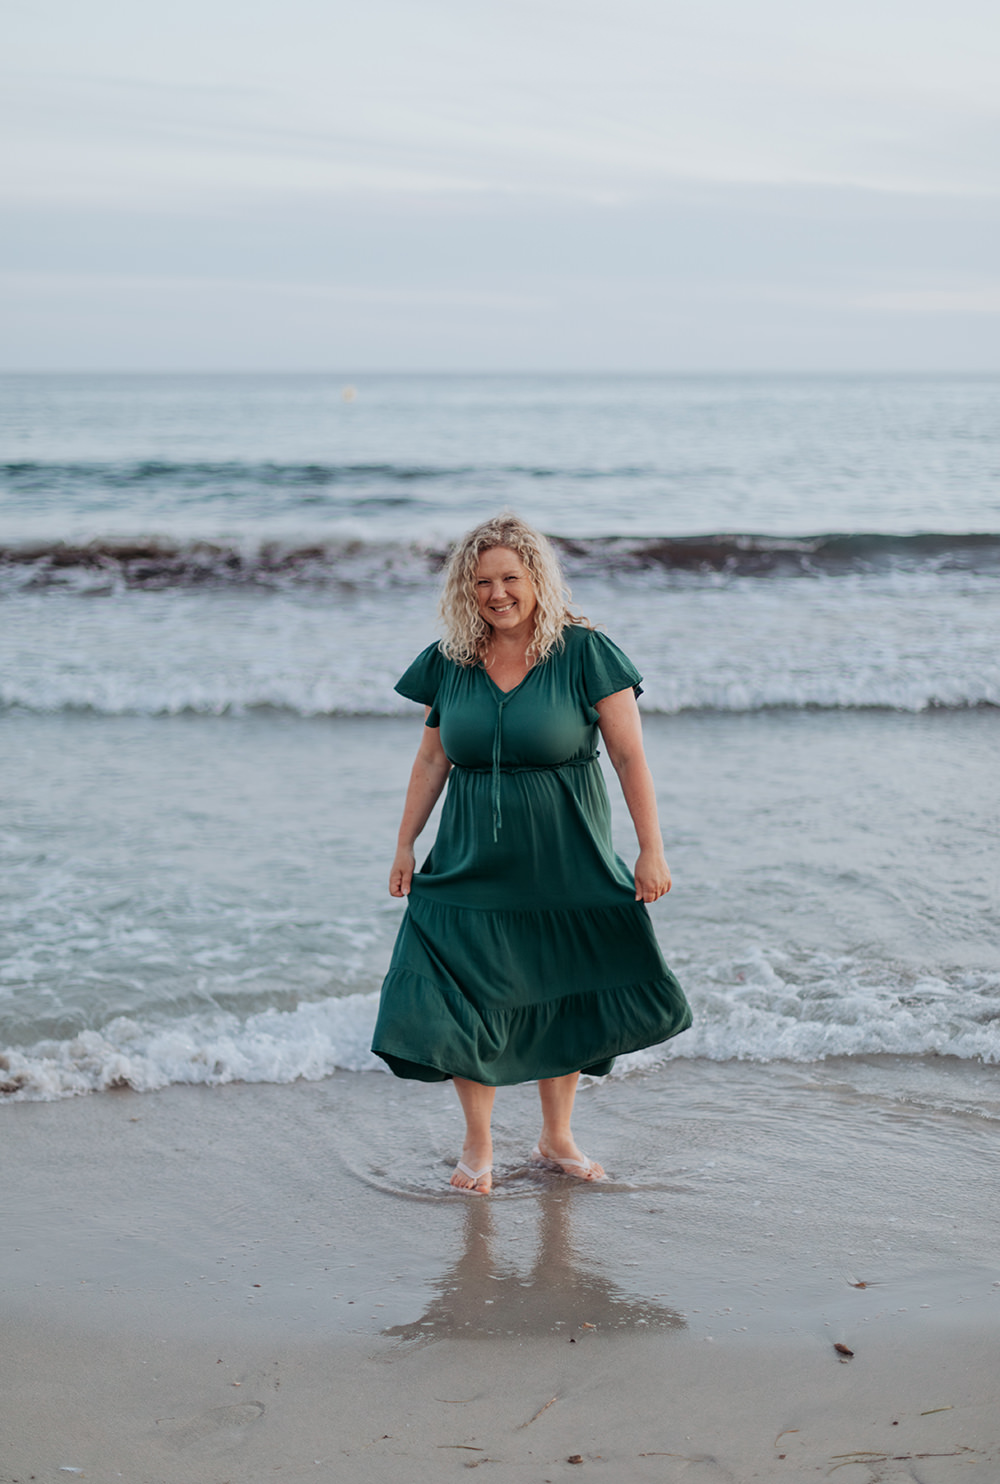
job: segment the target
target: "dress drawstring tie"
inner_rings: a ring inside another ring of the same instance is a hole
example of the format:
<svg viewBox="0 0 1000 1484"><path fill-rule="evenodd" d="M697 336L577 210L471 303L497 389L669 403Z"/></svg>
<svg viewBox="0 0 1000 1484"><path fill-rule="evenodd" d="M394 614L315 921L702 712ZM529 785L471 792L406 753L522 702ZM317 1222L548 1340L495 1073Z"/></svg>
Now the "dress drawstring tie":
<svg viewBox="0 0 1000 1484"><path fill-rule="evenodd" d="M497 716L494 732L492 754L491 781L493 828L493 841L497 844L499 831L502 827L501 789L500 768L503 710L507 700L500 700L497 705Z"/></svg>

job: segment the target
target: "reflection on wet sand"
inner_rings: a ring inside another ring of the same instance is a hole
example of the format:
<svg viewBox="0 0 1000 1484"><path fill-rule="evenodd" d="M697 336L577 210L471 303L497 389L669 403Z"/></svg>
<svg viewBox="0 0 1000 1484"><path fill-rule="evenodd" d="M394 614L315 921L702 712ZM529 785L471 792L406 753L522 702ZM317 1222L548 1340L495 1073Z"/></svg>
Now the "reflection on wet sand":
<svg viewBox="0 0 1000 1484"><path fill-rule="evenodd" d="M458 1261L444 1271L434 1285L438 1293L420 1319L383 1330L385 1336L409 1341L472 1338L488 1335L543 1335L562 1332L571 1337L584 1325L602 1330L640 1327L647 1330L686 1327L684 1316L653 1299L631 1297L593 1266L580 1261L572 1247L570 1220L571 1202L564 1196L545 1194L539 1200L538 1241L533 1265L527 1273L507 1256L496 1257L497 1235L490 1201L470 1198L465 1215L464 1249Z"/></svg>

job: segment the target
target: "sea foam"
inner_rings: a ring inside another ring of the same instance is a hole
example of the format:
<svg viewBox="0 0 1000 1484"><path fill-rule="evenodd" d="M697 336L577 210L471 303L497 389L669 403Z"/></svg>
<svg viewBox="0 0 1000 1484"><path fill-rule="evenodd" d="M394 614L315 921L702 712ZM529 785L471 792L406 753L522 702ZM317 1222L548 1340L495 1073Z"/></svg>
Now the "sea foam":
<svg viewBox="0 0 1000 1484"><path fill-rule="evenodd" d="M804 984L801 964L793 978L780 954L759 954L741 964L728 963L684 975L695 1014L694 1026L675 1040L620 1057L612 1075L624 1076L653 1069L674 1057L734 1060L813 1062L833 1057L937 1055L1000 1063L1000 974L968 971L946 977L930 975L893 976L849 957L813 956ZM0 1093L6 1100L51 1100L125 1085L143 1093L172 1084L218 1085L235 1081L277 1083L326 1078L338 1070L359 1073L387 1070L369 1050L379 996L369 992L305 1003L290 1011L266 1010L242 1019L232 1014L195 1014L167 1023L123 1017L69 1040L7 1050L0 1058Z"/></svg>

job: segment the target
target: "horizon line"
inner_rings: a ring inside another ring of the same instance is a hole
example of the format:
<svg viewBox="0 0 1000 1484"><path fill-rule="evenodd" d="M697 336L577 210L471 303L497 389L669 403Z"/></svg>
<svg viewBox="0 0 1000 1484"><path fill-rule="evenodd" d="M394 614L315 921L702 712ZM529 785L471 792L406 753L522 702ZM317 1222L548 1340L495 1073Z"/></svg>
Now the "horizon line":
<svg viewBox="0 0 1000 1484"><path fill-rule="evenodd" d="M365 377L459 377L482 378L515 377L632 377L636 378L721 377L836 377L840 376L919 377L949 376L1000 377L999 365L991 368L946 366L938 367L795 367L777 368L755 367L594 368L477 368L377 367L357 368L179 367L58 367L0 367L0 376L183 376L187 377L208 376L306 376L327 377L347 382Z"/></svg>

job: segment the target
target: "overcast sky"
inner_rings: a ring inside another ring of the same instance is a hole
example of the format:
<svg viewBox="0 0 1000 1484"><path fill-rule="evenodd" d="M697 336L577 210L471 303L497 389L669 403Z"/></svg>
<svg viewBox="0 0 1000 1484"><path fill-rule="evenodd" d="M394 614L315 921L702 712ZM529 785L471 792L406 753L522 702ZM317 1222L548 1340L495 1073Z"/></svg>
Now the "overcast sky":
<svg viewBox="0 0 1000 1484"><path fill-rule="evenodd" d="M6 0L2 70L5 155L0 182L1 364L12 369L816 369L1000 369L1000 6L988 0L614 0L162 0Z"/></svg>

